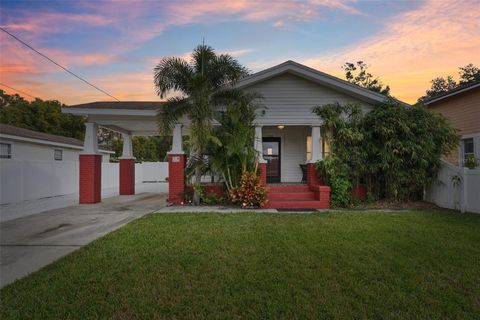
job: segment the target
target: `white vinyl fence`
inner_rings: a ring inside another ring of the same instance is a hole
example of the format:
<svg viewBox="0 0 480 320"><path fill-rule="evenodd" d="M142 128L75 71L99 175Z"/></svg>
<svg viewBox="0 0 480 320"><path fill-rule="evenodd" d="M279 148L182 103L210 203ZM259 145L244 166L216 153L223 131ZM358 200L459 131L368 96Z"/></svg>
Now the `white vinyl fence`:
<svg viewBox="0 0 480 320"><path fill-rule="evenodd" d="M5 221L51 209L72 205L78 203L79 183L79 161L44 161L7 159L9 160L0 160L0 221ZM168 192L168 183L164 180L168 175L168 162L146 162L135 164L135 171L136 193L147 192ZM102 162L102 198L119 195L119 163Z"/></svg>
<svg viewBox="0 0 480 320"><path fill-rule="evenodd" d="M480 169L470 169L459 167L457 167L442 160L442 165L437 177L437 181L431 186L426 189L425 198L426 201L432 202L441 207L459 210L462 212L469 212L480 213Z"/></svg>

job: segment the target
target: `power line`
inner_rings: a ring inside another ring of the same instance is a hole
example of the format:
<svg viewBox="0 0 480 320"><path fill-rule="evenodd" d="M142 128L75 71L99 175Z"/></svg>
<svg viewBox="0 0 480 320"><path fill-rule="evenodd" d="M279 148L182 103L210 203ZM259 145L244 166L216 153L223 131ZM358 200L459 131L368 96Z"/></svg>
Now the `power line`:
<svg viewBox="0 0 480 320"><path fill-rule="evenodd" d="M7 34L27 47L43 57L70 74L89 85L99 91L103 93L117 101L120 102L120 100L103 90L93 84L64 67L50 58L44 54L40 52L25 42L9 32L2 27L0 27L0 30Z"/></svg>
<svg viewBox="0 0 480 320"><path fill-rule="evenodd" d="M2 83L0 83L0 86L2 86L10 89L23 94L33 98L36 99L39 97L35 97L25 92L12 87Z"/></svg>

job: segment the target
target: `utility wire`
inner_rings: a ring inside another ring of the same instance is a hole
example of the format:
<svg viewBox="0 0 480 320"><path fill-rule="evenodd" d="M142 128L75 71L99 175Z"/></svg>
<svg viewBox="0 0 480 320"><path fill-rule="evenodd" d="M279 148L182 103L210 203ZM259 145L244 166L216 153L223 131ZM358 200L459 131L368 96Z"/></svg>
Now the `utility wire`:
<svg viewBox="0 0 480 320"><path fill-rule="evenodd" d="M59 67L73 76L84 82L97 90L103 93L117 101L120 102L120 100L103 90L79 76L74 73L61 65L50 58L44 54L40 52L25 42L9 32L2 27L0 27L0 30L7 34L16 40L35 52L51 62L52 63Z"/></svg>
<svg viewBox="0 0 480 320"><path fill-rule="evenodd" d="M2 83L0 83L0 86L2 86L23 94L33 98L36 99L39 97L35 97L25 92L12 87Z"/></svg>

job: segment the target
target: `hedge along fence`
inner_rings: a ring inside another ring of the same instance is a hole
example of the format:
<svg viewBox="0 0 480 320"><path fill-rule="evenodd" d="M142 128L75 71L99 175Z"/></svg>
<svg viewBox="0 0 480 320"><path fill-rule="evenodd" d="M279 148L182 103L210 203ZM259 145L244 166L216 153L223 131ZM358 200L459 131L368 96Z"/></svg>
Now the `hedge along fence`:
<svg viewBox="0 0 480 320"><path fill-rule="evenodd" d="M441 156L450 152L458 146L459 138L455 129L450 127L445 117L440 114L431 112L422 106L406 107L391 99L387 99L384 104L378 105L371 111L364 114L359 104L333 104L314 107L312 111L324 120L325 128L325 134L332 144L332 158L328 160L329 179L334 181L338 188L332 187L332 199L341 198L343 204L347 204L345 186L352 187L364 182L374 198L382 198L399 201L421 199L424 187L433 182L440 167L440 160ZM343 195L337 194L340 189Z"/></svg>

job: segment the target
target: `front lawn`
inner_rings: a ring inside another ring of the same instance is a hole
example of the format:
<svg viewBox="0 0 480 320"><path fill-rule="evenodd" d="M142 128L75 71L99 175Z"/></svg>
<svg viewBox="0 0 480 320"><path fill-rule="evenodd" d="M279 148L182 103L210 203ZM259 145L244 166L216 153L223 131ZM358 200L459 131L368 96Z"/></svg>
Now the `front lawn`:
<svg viewBox="0 0 480 320"><path fill-rule="evenodd" d="M279 319L308 318L397 318L439 318L478 319L480 312L480 216L455 214L443 211L411 212L355 212L303 214L256 214L252 213L230 214L160 214L148 215L102 238L32 275L0 290L0 319L173 318L204 319L261 318Z"/></svg>

